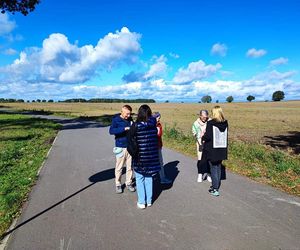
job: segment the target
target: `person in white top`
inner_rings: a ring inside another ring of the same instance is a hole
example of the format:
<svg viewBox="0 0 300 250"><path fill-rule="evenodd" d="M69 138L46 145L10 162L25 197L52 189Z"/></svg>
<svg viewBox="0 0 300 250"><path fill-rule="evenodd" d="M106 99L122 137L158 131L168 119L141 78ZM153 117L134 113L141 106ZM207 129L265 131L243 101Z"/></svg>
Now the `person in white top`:
<svg viewBox="0 0 300 250"><path fill-rule="evenodd" d="M199 114L199 118L193 123L192 130L193 136L194 136L196 140L197 155L198 161L197 160L198 177L196 181L201 182L206 179L210 182L211 182L211 178L209 172L208 164L206 159L203 158L203 149L202 140L201 140L206 130L206 128L207 122L209 118L208 114L209 115L207 110L200 110Z"/></svg>

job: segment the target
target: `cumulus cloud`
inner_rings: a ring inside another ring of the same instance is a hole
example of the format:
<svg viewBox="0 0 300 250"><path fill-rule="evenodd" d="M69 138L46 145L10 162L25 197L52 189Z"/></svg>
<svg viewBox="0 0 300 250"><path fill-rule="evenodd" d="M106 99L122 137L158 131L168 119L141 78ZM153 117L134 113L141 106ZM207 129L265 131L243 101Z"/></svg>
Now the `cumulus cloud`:
<svg viewBox="0 0 300 250"><path fill-rule="evenodd" d="M227 47L225 44L217 43L213 45L211 49L211 54L214 55L218 55L223 57L226 56L228 48Z"/></svg>
<svg viewBox="0 0 300 250"><path fill-rule="evenodd" d="M4 49L3 54L8 55L13 55L17 54L17 51L11 48L5 50Z"/></svg>
<svg viewBox="0 0 300 250"><path fill-rule="evenodd" d="M262 49L256 50L258 49L252 48L248 50L246 54L247 57L254 58L258 58L264 56L267 52L266 50Z"/></svg>
<svg viewBox="0 0 300 250"><path fill-rule="evenodd" d="M30 82L47 82L70 83L79 83L84 82L90 79L100 70L109 70L123 62L130 63L136 62L137 57L141 50L139 41L141 36L134 32L130 32L128 28L124 27L119 31L108 34L98 41L97 46L87 45L78 48L77 43L71 44L65 35L58 33L52 34L46 39L43 42L42 48L30 48L20 53L20 58L15 60L13 64L0 68L0 72L4 73L12 82L21 79Z"/></svg>
<svg viewBox="0 0 300 250"><path fill-rule="evenodd" d="M270 65L273 66L281 65L289 63L288 62L288 58L281 57L270 61Z"/></svg>
<svg viewBox="0 0 300 250"><path fill-rule="evenodd" d="M6 35L10 33L15 29L16 25L15 21L9 19L9 17L6 13L2 14L0 12L0 36L2 36Z"/></svg>
<svg viewBox="0 0 300 250"><path fill-rule="evenodd" d="M179 84L184 84L189 83L193 81L201 80L209 77L216 73L222 66L219 62L215 65L206 65L204 61L200 60L199 61L190 63L187 68L180 68L175 75L173 79L174 83Z"/></svg>
<svg viewBox="0 0 300 250"><path fill-rule="evenodd" d="M155 57L155 63L151 65L149 71L145 73L144 78L147 79L157 76L160 76L164 74L167 70L167 66L166 62L167 60L165 56L163 55L162 54L159 58Z"/></svg>

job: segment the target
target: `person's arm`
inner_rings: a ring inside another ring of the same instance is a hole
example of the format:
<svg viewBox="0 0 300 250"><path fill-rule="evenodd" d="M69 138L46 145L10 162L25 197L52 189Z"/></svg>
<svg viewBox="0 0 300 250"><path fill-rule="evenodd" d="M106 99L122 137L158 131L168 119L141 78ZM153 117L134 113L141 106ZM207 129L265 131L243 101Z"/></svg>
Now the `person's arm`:
<svg viewBox="0 0 300 250"><path fill-rule="evenodd" d="M162 129L162 125L161 124L157 124L157 130L158 132L157 133L158 137L162 137L162 132L163 134Z"/></svg>
<svg viewBox="0 0 300 250"><path fill-rule="evenodd" d="M194 137L197 137L197 131L195 123L195 121L192 126L192 132Z"/></svg>
<svg viewBox="0 0 300 250"><path fill-rule="evenodd" d="M113 120L109 130L109 133L112 135L116 135L121 134L125 131L129 129L129 127L118 127L115 121Z"/></svg>
<svg viewBox="0 0 300 250"><path fill-rule="evenodd" d="M209 123L207 123L206 131L205 132L203 136L202 137L202 142L207 142L211 140L212 138L211 139L212 133L212 125Z"/></svg>

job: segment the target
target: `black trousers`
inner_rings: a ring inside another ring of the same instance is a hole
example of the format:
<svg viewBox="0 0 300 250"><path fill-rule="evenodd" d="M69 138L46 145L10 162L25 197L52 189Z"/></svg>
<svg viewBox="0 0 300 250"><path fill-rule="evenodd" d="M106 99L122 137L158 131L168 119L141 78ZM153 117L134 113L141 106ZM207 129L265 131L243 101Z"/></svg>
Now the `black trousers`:
<svg viewBox="0 0 300 250"><path fill-rule="evenodd" d="M198 174L210 173L210 170L208 166L208 161L202 157L202 159L197 161L197 164Z"/></svg>

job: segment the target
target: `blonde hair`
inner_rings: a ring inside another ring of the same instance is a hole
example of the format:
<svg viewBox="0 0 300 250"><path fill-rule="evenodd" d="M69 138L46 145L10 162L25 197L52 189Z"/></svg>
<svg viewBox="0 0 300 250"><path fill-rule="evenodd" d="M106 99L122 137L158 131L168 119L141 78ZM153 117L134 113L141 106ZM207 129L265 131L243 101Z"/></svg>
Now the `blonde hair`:
<svg viewBox="0 0 300 250"><path fill-rule="evenodd" d="M219 106L215 106L214 108L213 106L212 113L212 119L218 122L224 122L225 120L225 119L222 108Z"/></svg>

